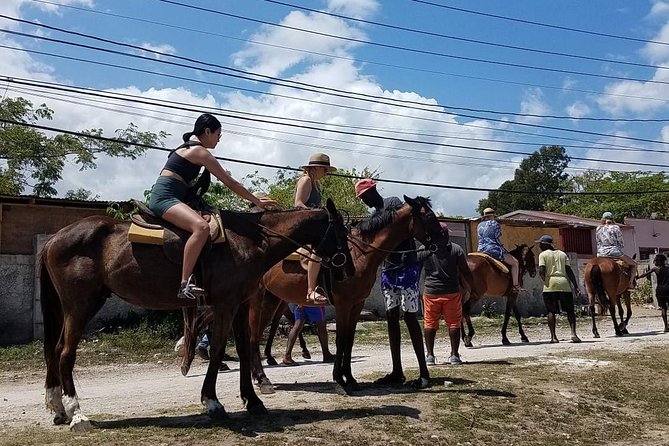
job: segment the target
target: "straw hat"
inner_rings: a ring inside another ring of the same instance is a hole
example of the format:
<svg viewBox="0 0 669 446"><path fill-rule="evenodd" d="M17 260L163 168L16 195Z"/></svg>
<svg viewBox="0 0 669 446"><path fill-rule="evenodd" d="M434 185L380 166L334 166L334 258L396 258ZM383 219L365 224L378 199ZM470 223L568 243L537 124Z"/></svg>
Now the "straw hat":
<svg viewBox="0 0 669 446"><path fill-rule="evenodd" d="M483 215L495 215L495 210L492 208L488 207L483 210Z"/></svg>
<svg viewBox="0 0 669 446"><path fill-rule="evenodd" d="M325 167L327 170L327 172L333 172L337 170L335 167L331 166L329 156L323 153L317 153L310 155L308 164L301 166L301 168L305 169L311 167Z"/></svg>

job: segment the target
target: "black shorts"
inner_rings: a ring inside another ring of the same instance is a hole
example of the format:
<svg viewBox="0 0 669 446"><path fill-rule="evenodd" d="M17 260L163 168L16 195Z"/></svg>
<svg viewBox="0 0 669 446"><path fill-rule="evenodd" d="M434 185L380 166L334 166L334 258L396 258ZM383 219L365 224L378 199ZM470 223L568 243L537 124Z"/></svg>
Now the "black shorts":
<svg viewBox="0 0 669 446"><path fill-rule="evenodd" d="M574 313L574 304L572 292L544 292L543 295L544 302L548 313L559 314L561 309L568 314Z"/></svg>
<svg viewBox="0 0 669 446"><path fill-rule="evenodd" d="M665 294L657 294L656 292L656 296L658 303L658 305L663 308L666 308L669 302L669 295Z"/></svg>

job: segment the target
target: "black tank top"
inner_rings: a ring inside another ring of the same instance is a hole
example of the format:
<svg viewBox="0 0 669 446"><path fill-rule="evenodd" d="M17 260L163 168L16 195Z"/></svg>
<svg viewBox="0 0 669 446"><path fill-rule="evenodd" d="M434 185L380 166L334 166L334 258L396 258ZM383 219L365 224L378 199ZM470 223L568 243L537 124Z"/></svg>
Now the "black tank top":
<svg viewBox="0 0 669 446"><path fill-rule="evenodd" d="M202 167L193 163L179 155L176 151L181 148L197 146L201 145L200 142L194 141L188 141L180 146L176 149L170 152L168 159L163 169L168 170L179 175L186 183L192 182L198 175Z"/></svg>

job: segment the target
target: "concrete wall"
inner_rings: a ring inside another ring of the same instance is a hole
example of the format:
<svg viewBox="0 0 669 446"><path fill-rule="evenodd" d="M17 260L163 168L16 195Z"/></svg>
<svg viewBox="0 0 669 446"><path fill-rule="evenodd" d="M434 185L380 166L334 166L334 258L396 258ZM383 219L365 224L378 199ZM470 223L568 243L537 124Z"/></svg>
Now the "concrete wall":
<svg viewBox="0 0 669 446"><path fill-rule="evenodd" d="M32 341L33 337L33 307L34 255L0 255L0 282L2 286L0 290L0 331L0 345L20 344Z"/></svg>
<svg viewBox="0 0 669 446"><path fill-rule="evenodd" d="M27 343L43 337L43 329L39 290L39 273L35 267L35 255L0 255L0 279L3 286L0 293L0 346L4 346ZM127 303L116 296L112 296L85 329L90 332L101 327L104 321L119 316L126 316L130 311L141 314L146 311ZM34 243L40 250L47 236L37 236Z"/></svg>

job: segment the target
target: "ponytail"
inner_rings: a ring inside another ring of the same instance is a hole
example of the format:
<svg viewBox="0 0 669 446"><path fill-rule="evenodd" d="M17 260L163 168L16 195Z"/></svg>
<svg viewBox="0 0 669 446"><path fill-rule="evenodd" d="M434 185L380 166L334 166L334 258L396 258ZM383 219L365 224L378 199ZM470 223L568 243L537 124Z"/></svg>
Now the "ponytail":
<svg viewBox="0 0 669 446"><path fill-rule="evenodd" d="M183 142L188 142L190 139L194 134L194 132L186 132L188 133L184 133L182 137L183 138Z"/></svg>

